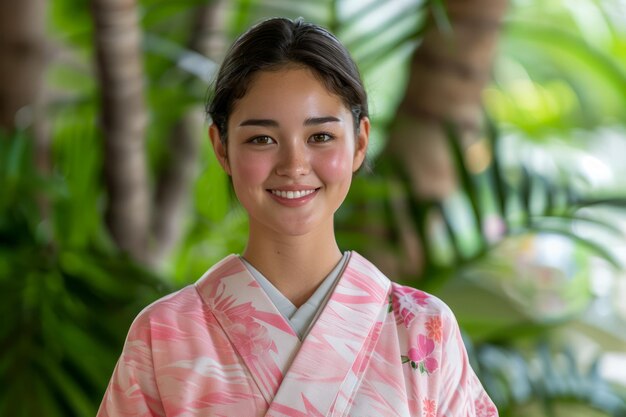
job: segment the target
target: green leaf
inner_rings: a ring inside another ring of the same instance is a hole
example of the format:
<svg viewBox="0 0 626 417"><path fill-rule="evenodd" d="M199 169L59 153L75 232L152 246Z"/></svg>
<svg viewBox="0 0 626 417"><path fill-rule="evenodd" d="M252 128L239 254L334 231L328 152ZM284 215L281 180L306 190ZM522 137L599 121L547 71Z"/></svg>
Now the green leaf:
<svg viewBox="0 0 626 417"><path fill-rule="evenodd" d="M50 358L45 355L41 355L37 360L39 364L43 369L47 376L54 385L55 389L63 398L76 415L83 416L95 415L96 411L95 407L87 394L70 375L63 370L60 365Z"/></svg>
<svg viewBox="0 0 626 417"><path fill-rule="evenodd" d="M605 51L593 47L584 37L566 30L551 23L547 24L539 22L510 20L507 25L507 31L508 35L524 41L537 43L545 47L547 54L556 53L553 58L564 55L575 59L579 63L589 67L601 75L602 79L612 84L615 93L619 94L626 104L626 91L623 87L626 83L626 71L620 63ZM577 71L581 70L581 66L575 66Z"/></svg>
<svg viewBox="0 0 626 417"><path fill-rule="evenodd" d="M424 364L424 362L419 362L419 370L421 374L428 374L428 372L425 367Z"/></svg>
<svg viewBox="0 0 626 417"><path fill-rule="evenodd" d="M539 228L529 228L525 230L524 229L520 230L522 233L526 231L540 231L546 233L552 233L564 236L580 245L610 263L615 269L620 270L624 267L619 259L612 254L610 250L601 244L592 241L588 239L583 238L569 230L566 230L556 227L543 226Z"/></svg>
<svg viewBox="0 0 626 417"><path fill-rule="evenodd" d="M431 0L431 8L434 19L440 32L447 35L451 35L453 32L453 28L448 15L447 9L445 5L443 0Z"/></svg>

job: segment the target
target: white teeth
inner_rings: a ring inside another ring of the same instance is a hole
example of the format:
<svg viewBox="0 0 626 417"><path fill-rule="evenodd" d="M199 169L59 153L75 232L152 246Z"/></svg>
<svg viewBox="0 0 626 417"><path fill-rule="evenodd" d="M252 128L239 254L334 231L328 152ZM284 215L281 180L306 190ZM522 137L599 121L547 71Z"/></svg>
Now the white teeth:
<svg viewBox="0 0 626 417"><path fill-rule="evenodd" d="M313 193L315 190L284 191L276 190L271 190L272 194L273 194L282 198L291 199L297 199L308 195Z"/></svg>

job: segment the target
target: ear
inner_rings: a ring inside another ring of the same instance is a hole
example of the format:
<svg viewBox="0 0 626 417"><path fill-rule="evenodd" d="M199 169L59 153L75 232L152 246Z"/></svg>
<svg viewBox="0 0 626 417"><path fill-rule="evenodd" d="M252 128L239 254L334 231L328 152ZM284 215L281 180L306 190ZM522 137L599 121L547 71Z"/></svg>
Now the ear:
<svg viewBox="0 0 626 417"><path fill-rule="evenodd" d="M226 145L222 142L218 127L214 123L209 128L209 136L212 143L215 154L220 164L224 170L228 175L231 175L231 172L228 160L227 149Z"/></svg>
<svg viewBox="0 0 626 417"><path fill-rule="evenodd" d="M353 161L353 172L356 172L361 166L366 156L369 140L370 126L370 122L368 117L363 117L360 121L360 125L358 134L355 139L356 139L355 155Z"/></svg>

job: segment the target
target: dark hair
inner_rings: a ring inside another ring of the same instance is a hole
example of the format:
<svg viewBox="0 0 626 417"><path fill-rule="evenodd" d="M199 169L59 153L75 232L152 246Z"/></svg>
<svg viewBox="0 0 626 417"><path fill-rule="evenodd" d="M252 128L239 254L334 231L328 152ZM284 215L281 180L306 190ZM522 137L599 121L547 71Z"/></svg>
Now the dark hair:
<svg viewBox="0 0 626 417"><path fill-rule="evenodd" d="M272 18L255 25L237 39L228 51L215 80L214 91L207 105L207 111L220 132L221 140L226 144L228 120L236 101L244 96L254 75L260 71L276 70L291 64L300 65L310 69L330 91L337 95L352 112L354 120L355 131L358 131L361 118L368 116L367 96L356 65L346 49L335 36L325 29L317 25L305 22L301 19Z"/></svg>

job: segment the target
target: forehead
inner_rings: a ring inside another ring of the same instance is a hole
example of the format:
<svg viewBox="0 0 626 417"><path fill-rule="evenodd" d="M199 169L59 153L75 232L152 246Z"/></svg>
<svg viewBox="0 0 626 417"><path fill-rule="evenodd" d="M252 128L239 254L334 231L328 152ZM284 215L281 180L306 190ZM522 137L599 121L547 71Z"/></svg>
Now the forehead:
<svg viewBox="0 0 626 417"><path fill-rule="evenodd" d="M261 71L254 75L243 97L235 102L231 116L232 118L275 114L279 115L304 113L304 114L324 112L336 113L349 112L342 99L331 91L327 87L313 71L305 67L297 66L291 66L273 70Z"/></svg>

